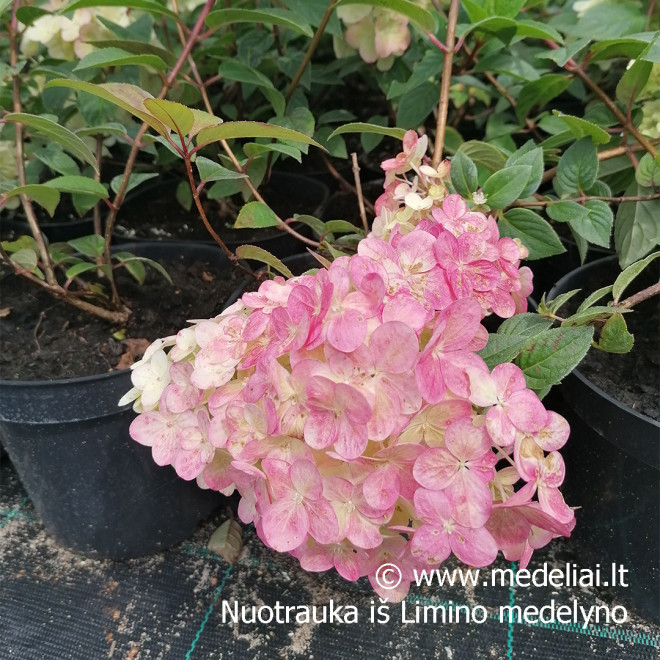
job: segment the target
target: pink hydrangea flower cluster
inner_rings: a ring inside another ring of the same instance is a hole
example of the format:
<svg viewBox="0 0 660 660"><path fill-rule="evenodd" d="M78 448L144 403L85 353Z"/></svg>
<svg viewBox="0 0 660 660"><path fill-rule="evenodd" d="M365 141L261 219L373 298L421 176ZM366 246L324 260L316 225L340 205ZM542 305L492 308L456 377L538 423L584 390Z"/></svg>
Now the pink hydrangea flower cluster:
<svg viewBox="0 0 660 660"><path fill-rule="evenodd" d="M180 477L226 494L239 490L241 521L254 524L263 543L277 551L291 553L307 571L323 571L333 567L348 581L367 575L378 594L398 601L406 595L415 571L436 566L452 554L471 567L491 564L499 552L526 565L533 551L560 535L570 535L575 517L559 492L565 469L559 450L569 436L569 426L561 416L545 409L517 366L505 362L491 371L477 353L488 341L481 321L487 313L507 317L526 309L526 269L518 267L523 251L513 240L499 237L496 221L470 209L458 195L451 194L405 232L393 224L385 239L373 233L359 243L357 254L336 259L328 268L287 280L280 277L262 283L214 319L195 321L175 336L156 341L133 370L133 389L121 400L141 412L129 429L134 440L150 447L158 465L173 465ZM398 565L404 578L395 590L383 590L374 577L383 562ZM389 171L408 167L405 153Z"/></svg>

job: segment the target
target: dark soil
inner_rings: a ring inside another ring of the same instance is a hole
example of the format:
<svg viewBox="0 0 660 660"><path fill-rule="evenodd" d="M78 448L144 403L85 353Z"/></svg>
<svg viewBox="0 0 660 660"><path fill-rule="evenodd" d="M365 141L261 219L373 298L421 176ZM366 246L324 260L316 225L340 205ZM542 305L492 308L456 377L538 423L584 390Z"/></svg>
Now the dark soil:
<svg viewBox="0 0 660 660"><path fill-rule="evenodd" d="M133 312L125 329L126 339L117 341L112 334L121 329L54 299L50 295L4 269L0 273L0 378L10 380L46 380L99 374L126 367L139 358L150 343L157 338L173 334L187 325L188 319L213 317L222 311L226 301L244 277L236 268L219 269L203 261L196 261L188 266L180 260L174 263L163 262L174 283L174 287L151 269L147 269L148 274L144 285L140 286L128 274L118 273L117 280L123 299Z"/></svg>
<svg viewBox="0 0 660 660"><path fill-rule="evenodd" d="M323 219L327 221L340 219L345 220L359 227L362 227L357 196L349 191L338 191L332 194L326 207ZM361 184L364 198L373 204L376 200L383 192L383 180L376 180ZM373 215L367 209L367 217L370 223L373 221Z"/></svg>
<svg viewBox="0 0 660 660"><path fill-rule="evenodd" d="M167 239L213 241L204 224L194 204L187 212L175 198L177 182L164 182L145 191L126 203L120 211L114 233L121 237L152 240ZM204 210L211 225L229 245L251 244L272 237L280 237L283 231L275 228L261 229L234 229L233 225L243 204L241 197L234 198L203 201ZM297 179L294 184L297 188L287 189L280 185L265 185L260 191L265 200L282 219L289 219L295 214L319 215L327 200L327 189L319 196L305 188L305 182Z"/></svg>
<svg viewBox="0 0 660 660"><path fill-rule="evenodd" d="M625 315L629 331L634 335L635 343L629 354L613 354L592 348L579 366L579 371L593 383L625 405L655 420L660 419L660 301L657 296L635 306L633 311ZM586 283L574 284L571 288L581 286L588 293L613 282L616 276L615 265L611 262L592 271ZM624 293L624 298L657 282L660 275L660 267L656 261L641 274ZM577 294L559 312L575 311L585 295Z"/></svg>

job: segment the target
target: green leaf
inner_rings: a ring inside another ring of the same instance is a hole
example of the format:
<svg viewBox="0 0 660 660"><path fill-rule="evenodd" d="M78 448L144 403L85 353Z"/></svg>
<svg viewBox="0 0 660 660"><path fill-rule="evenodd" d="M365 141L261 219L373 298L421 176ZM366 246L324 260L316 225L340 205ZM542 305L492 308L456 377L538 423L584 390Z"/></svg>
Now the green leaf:
<svg viewBox="0 0 660 660"><path fill-rule="evenodd" d="M129 182L125 191L126 194L146 181L160 176L156 173L135 173L130 175ZM114 193L117 193L125 176L121 174L114 177L110 182L110 186Z"/></svg>
<svg viewBox="0 0 660 660"><path fill-rule="evenodd" d="M622 76L616 88L616 99L627 106L633 102L638 96L646 84L653 68L653 63L641 60L637 60L633 64Z"/></svg>
<svg viewBox="0 0 660 660"><path fill-rule="evenodd" d="M290 11L279 9L230 9L222 9L210 12L205 21L208 28L215 28L225 24L238 23L258 23L278 26L291 29L308 37L313 37L313 32L311 27L308 22L301 21L296 13Z"/></svg>
<svg viewBox="0 0 660 660"><path fill-rule="evenodd" d="M23 248L12 253L10 259L22 269L31 273L37 269L38 259L36 252L32 249L27 248Z"/></svg>
<svg viewBox="0 0 660 660"><path fill-rule="evenodd" d="M636 59L644 59L656 63L660 62L660 46L656 38L657 32L645 32L621 38L600 40L591 47L592 61L621 57L627 60Z"/></svg>
<svg viewBox="0 0 660 660"><path fill-rule="evenodd" d="M120 48L112 47L98 49L92 52L83 57L74 69L76 71L85 69L133 65L145 66L149 66L163 72L169 66L161 57L151 54L134 54Z"/></svg>
<svg viewBox="0 0 660 660"><path fill-rule="evenodd" d="M33 237L29 235L23 235L18 237L15 241L2 241L2 248L9 254L16 252L22 249L29 249L37 253L38 249L37 243Z"/></svg>
<svg viewBox="0 0 660 660"><path fill-rule="evenodd" d="M610 246L610 239L614 218L612 210L606 202L601 200L590 200L585 203L585 207L588 212L588 225L582 226L581 220L575 225L569 223L575 231L579 229L581 235L592 244L607 248Z"/></svg>
<svg viewBox="0 0 660 660"><path fill-rule="evenodd" d="M635 173L635 178L638 184L645 187L660 187L660 166L650 153L646 153L641 158L637 169Z"/></svg>
<svg viewBox="0 0 660 660"><path fill-rule="evenodd" d="M574 314L565 319L561 324L562 327L579 326L596 320L597 319L608 319L612 314L614 309L610 306L602 306L591 306L588 308L583 310L579 310Z"/></svg>
<svg viewBox="0 0 660 660"><path fill-rule="evenodd" d="M222 62L217 72L225 79L255 85L261 89L273 106L276 114L280 115L284 114L286 103L284 97L274 86L270 79L255 69L235 59L227 60Z"/></svg>
<svg viewBox="0 0 660 660"><path fill-rule="evenodd" d="M611 137L606 131L595 124L580 118L568 115L553 109L553 114L560 119L565 124L577 139L589 136L595 144L605 144L609 142Z"/></svg>
<svg viewBox="0 0 660 660"><path fill-rule="evenodd" d="M182 180L177 186L175 194L177 202L181 205L181 207L187 211L191 210L193 203L193 198L191 189L188 181ZM211 199L210 195L208 199Z"/></svg>
<svg viewBox="0 0 660 660"><path fill-rule="evenodd" d="M79 168L74 160L58 147L51 145L34 151L34 156L53 171L65 175L79 175Z"/></svg>
<svg viewBox="0 0 660 660"><path fill-rule="evenodd" d="M302 155L300 150L294 147L284 144L274 143L270 144L250 143L243 144L243 151L248 158L254 159L262 155L266 152L274 152L284 154L292 157L301 163L302 161Z"/></svg>
<svg viewBox="0 0 660 660"><path fill-rule="evenodd" d="M536 213L528 209L514 207L501 216L498 225L501 237L518 238L529 251L528 260L535 260L554 255L560 254L566 251L559 238L548 222Z"/></svg>
<svg viewBox="0 0 660 660"><path fill-rule="evenodd" d="M317 236L319 237L323 235L325 231L325 224L323 221L316 217L304 214L294 214L294 218L296 222L300 222L313 229Z"/></svg>
<svg viewBox="0 0 660 660"><path fill-rule="evenodd" d="M242 207L234 224L234 228L263 228L276 226L281 224L276 215L266 204L257 201L253 201L246 204Z"/></svg>
<svg viewBox="0 0 660 660"><path fill-rule="evenodd" d="M577 312L583 311L589 308L606 295L613 291L613 285L609 285L599 289L595 291L586 298L580 305L577 310Z"/></svg>
<svg viewBox="0 0 660 660"><path fill-rule="evenodd" d="M232 179L241 179L246 178L246 175L224 167L212 160L204 157L198 156L196 159L195 163L198 169L200 178L203 183L214 181Z"/></svg>
<svg viewBox="0 0 660 660"><path fill-rule="evenodd" d="M74 248L78 252L88 257L95 258L103 255L104 249L104 240L103 236L94 234L74 239L67 241L67 244Z"/></svg>
<svg viewBox="0 0 660 660"><path fill-rule="evenodd" d="M569 300L579 293L580 289L575 289L559 295L552 300L546 303L546 307L551 313L555 313Z"/></svg>
<svg viewBox="0 0 660 660"><path fill-rule="evenodd" d="M98 172L98 163L93 153L83 140L70 130L47 118L25 113L10 113L4 116L4 121L20 122L24 125L33 129L59 144L67 151L80 160L89 164Z"/></svg>
<svg viewBox="0 0 660 660"><path fill-rule="evenodd" d="M181 104L163 99L144 99L144 105L148 112L159 120L173 131L181 136L186 136L192 128L194 121L194 115L192 110Z"/></svg>
<svg viewBox="0 0 660 660"><path fill-rule="evenodd" d="M599 166L596 147L591 138L585 138L579 140L569 147L562 156L557 167L557 180L563 191L577 192L589 189L596 182Z"/></svg>
<svg viewBox="0 0 660 660"><path fill-rule="evenodd" d="M531 167L527 165L518 165L507 167L493 174L487 179L482 188L483 193L486 197L486 202L491 209L500 209L512 203L519 198L529 179L532 171Z"/></svg>
<svg viewBox="0 0 660 660"><path fill-rule="evenodd" d="M153 0L78 0L66 6L61 13L70 13L78 9L85 8L94 8L106 6L119 7L123 7L145 11L152 14L168 16L173 19L177 20L177 14L161 3Z"/></svg>
<svg viewBox="0 0 660 660"><path fill-rule="evenodd" d="M528 37L542 39L548 39L560 44L564 42L562 35L556 30L548 24L536 21L525 19L517 19L516 36Z"/></svg>
<svg viewBox="0 0 660 660"><path fill-rule="evenodd" d="M547 206L546 211L549 217L557 222L569 223L577 218L582 218L586 219L588 217L588 213L585 207L571 200L564 200Z"/></svg>
<svg viewBox="0 0 660 660"><path fill-rule="evenodd" d="M118 253L112 256L114 258L121 262L134 277L137 271L133 265L137 262L144 264L152 268L162 275L169 284L173 284L172 279L163 266L158 262L148 258L135 256L133 255L123 256L130 253L121 253L121 258Z"/></svg>
<svg viewBox="0 0 660 660"><path fill-rule="evenodd" d="M536 147L533 141L530 140L507 159L506 163L506 167L514 166L529 166L531 169L529 177L519 197L523 198L528 197L534 193L538 188L541 182L543 173L543 151L540 147Z"/></svg>
<svg viewBox="0 0 660 660"><path fill-rule="evenodd" d="M56 87L61 86L83 91L108 101L118 106L146 122L158 133L164 137L169 136L169 130L164 124L147 110L144 104L145 100L153 98L149 93L134 85L123 83L107 83L99 85L78 80L54 79L45 84L44 88Z"/></svg>
<svg viewBox="0 0 660 660"><path fill-rule="evenodd" d="M97 48L117 48L135 55L153 55L158 57L168 65L172 67L176 64L177 58L173 53L156 45L137 40L121 39L108 39L104 40L87 41Z"/></svg>
<svg viewBox="0 0 660 660"><path fill-rule="evenodd" d="M127 270L140 286L144 283L146 276L146 270L144 265L141 261L133 260L134 254L127 252L118 252L113 255L113 259L124 263Z"/></svg>
<svg viewBox="0 0 660 660"><path fill-rule="evenodd" d="M109 197L108 192L104 185L88 177L73 175L67 175L54 178L48 181L44 185L50 187L62 192L93 195L99 198L106 199Z"/></svg>
<svg viewBox="0 0 660 660"><path fill-rule="evenodd" d="M329 140L338 135L349 133L370 133L388 136L402 140L405 134L405 129L392 127L385 127L377 125L360 122L353 122L339 127L336 129L329 135L328 140Z"/></svg>
<svg viewBox="0 0 660 660"><path fill-rule="evenodd" d="M39 7L19 6L16 11L16 16L19 22L26 26L31 25L34 21L42 16L48 15L52 15L52 12ZM12 4L11 0L5 0L0 3L0 14L4 11L6 7Z"/></svg>
<svg viewBox="0 0 660 660"><path fill-rule="evenodd" d="M90 135L94 136L101 135L111 135L124 136L128 133L126 129L122 124L115 122L108 122L108 123L76 129L75 133L79 136L86 136Z"/></svg>
<svg viewBox="0 0 660 660"><path fill-rule="evenodd" d="M615 221L615 244L621 267L624 268L643 257L657 245L657 240L660 235L660 199L641 202L626 202L619 205ZM638 186L635 181L625 192L625 196L631 196L649 194L650 190Z"/></svg>
<svg viewBox="0 0 660 660"><path fill-rule="evenodd" d="M324 147L314 140L300 132L266 123L251 121L232 121L217 126L203 129L198 134L196 139L198 146L204 146L210 143L222 140L238 138L249 138L253 139L261 137L301 142L315 146L325 151Z"/></svg>
<svg viewBox="0 0 660 660"><path fill-rule="evenodd" d="M359 232L359 228L347 221L341 220L333 220L325 222L325 229L326 233L354 233Z"/></svg>
<svg viewBox="0 0 660 660"><path fill-rule="evenodd" d="M440 84L434 82L426 81L417 87L412 93L405 95L400 99L397 110L396 121L397 125L403 129L415 129L426 120L433 110L437 103L440 90Z"/></svg>
<svg viewBox="0 0 660 660"><path fill-rule="evenodd" d="M571 81L569 77L558 74L547 74L536 80L526 83L519 92L516 107L516 115L520 124L522 124L532 108L537 106L541 108L554 98L563 92L569 85Z"/></svg>
<svg viewBox="0 0 660 660"><path fill-rule="evenodd" d="M110 272L110 269L107 264L99 264L87 262L79 262L66 270L65 275L67 280L71 280L80 275L86 272L102 270L107 278Z"/></svg>
<svg viewBox="0 0 660 660"><path fill-rule="evenodd" d="M457 193L465 198L469 198L476 190L478 186L478 177L477 168L474 162L463 152L459 150L451 160L450 174L452 183Z"/></svg>
<svg viewBox="0 0 660 660"><path fill-rule="evenodd" d="M622 314L617 312L611 316L603 326L598 343L598 347L603 350L612 353L623 354L627 353L633 348L634 342L634 336L628 331L626 322Z"/></svg>
<svg viewBox="0 0 660 660"><path fill-rule="evenodd" d="M30 199L41 206L53 217L56 208L60 200L60 192L42 184L30 184L23 186L17 187L11 190L6 193L8 199L23 194L27 195Z"/></svg>
<svg viewBox="0 0 660 660"><path fill-rule="evenodd" d="M528 387L538 392L558 383L580 363L590 348L593 334L593 327L588 326L566 328L558 328L547 330L542 334L529 340L515 361L523 371Z"/></svg>
<svg viewBox="0 0 660 660"><path fill-rule="evenodd" d="M419 26L425 32L435 32L435 21L432 14L413 2L406 0L339 0L335 6L338 7L345 5L368 5L388 9L404 15Z"/></svg>
<svg viewBox="0 0 660 660"><path fill-rule="evenodd" d="M495 146L489 143L473 140L462 142L456 153L461 152L469 157L474 163L483 167L491 172L496 172L505 168L506 159L502 151Z"/></svg>
<svg viewBox="0 0 660 660"><path fill-rule="evenodd" d="M652 261L660 256L660 251L652 254L643 259L632 264L623 270L616 279L612 288L614 303L618 303L624 291L630 284Z"/></svg>
<svg viewBox="0 0 660 660"><path fill-rule="evenodd" d="M242 259L246 259L258 261L271 267L289 279L294 276L289 269L276 257L267 251L259 247L250 245L244 245L237 247L236 252L237 256Z"/></svg>

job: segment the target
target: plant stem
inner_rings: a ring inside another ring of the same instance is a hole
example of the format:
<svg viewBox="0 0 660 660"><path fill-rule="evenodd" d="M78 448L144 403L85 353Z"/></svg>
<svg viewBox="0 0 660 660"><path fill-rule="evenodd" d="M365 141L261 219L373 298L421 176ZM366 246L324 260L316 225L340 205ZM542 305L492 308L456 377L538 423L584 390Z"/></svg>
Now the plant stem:
<svg viewBox="0 0 660 660"><path fill-rule="evenodd" d="M354 176L359 208L360 216L364 227L365 233L369 234L369 228L365 208L360 178L359 173L360 169L358 164L357 155L354 151L351 155L352 159Z"/></svg>
<svg viewBox="0 0 660 660"><path fill-rule="evenodd" d="M513 207L545 207L550 206L567 201L572 201L580 203L596 200L605 201L611 203L642 202L660 199L660 193L653 193L653 194L638 196L583 196L569 199L553 200L538 200L531 202L518 201L511 205Z"/></svg>
<svg viewBox="0 0 660 660"><path fill-rule="evenodd" d="M287 104L298 85L307 66L318 46L333 12L338 0L330 0L320 23L300 65L290 84L285 97Z"/></svg>
<svg viewBox="0 0 660 660"><path fill-rule="evenodd" d="M448 18L445 43L446 49L443 60L443 66L440 97L438 107L438 112L435 141L432 160L432 167L437 168L441 161L442 157L449 104L449 96L455 44L455 36L460 2L457 0L451 0Z"/></svg>
<svg viewBox="0 0 660 660"><path fill-rule="evenodd" d="M615 307L628 309L652 297L660 294L660 280L655 284L650 286L622 301L618 303L615 303Z"/></svg>
<svg viewBox="0 0 660 660"><path fill-rule="evenodd" d="M647 150L641 144L633 144L631 145L623 145L599 152L598 152L597 157L600 162L625 155L630 152L637 152ZM558 168L554 167L544 172L542 179L542 184L552 180L556 174ZM660 140L654 140L651 144L656 145L660 144Z"/></svg>
<svg viewBox="0 0 660 660"><path fill-rule="evenodd" d="M630 119L619 108L616 104L601 87L599 87L579 64L571 58L564 64L564 68L568 71L575 74L605 105L610 111L619 121L624 129L632 135L639 144L655 158L658 153L651 141L639 132ZM558 49L559 47L556 43L550 40L546 40L546 44L553 49Z"/></svg>
<svg viewBox="0 0 660 660"><path fill-rule="evenodd" d="M19 196L31 231L38 248L47 282L52 285L58 285L55 277L52 262L41 232L31 200L24 194ZM15 140L17 175L19 186L25 186L27 183L24 158L23 124L16 122L15 127ZM18 22L16 14L22 0L15 0L13 4L9 31L10 41L10 65L15 71L18 61ZM12 90L13 112L19 114L22 110L20 87L20 81L18 73L13 73L12 78Z"/></svg>

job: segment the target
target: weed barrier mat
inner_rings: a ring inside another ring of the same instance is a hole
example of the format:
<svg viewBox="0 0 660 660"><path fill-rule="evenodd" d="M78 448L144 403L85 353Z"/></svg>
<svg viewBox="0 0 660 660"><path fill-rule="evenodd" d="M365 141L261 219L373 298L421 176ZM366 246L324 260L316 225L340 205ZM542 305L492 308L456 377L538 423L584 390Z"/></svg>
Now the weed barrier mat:
<svg viewBox="0 0 660 660"><path fill-rule="evenodd" d="M405 619L412 619L426 604L445 605L445 613L466 614L456 606L483 607L487 613L483 623L402 622L402 606L386 602L391 620L385 625L370 621L371 609L382 605L365 578L355 583L344 582L334 571L318 574L304 572L294 559L264 548L250 525L243 530L244 548L235 567L205 549L210 535L223 519L222 512L202 525L192 539L158 555L126 561L93 560L61 549L46 535L6 456L0 460L0 657L4 660L194 660L300 658L342 660L396 658L438 658L454 660L533 658L540 660L599 658L647 660L660 658L660 627L629 613L625 623L529 623L500 619L499 607L510 605L571 605L574 599L587 610L592 606L614 605L606 589L570 587L523 588L506 586L413 586L407 599ZM294 615L290 623L233 623L228 609L263 605L262 619L279 603L283 606L318 606L318 617L324 604L328 617L330 600L341 609L342 620L349 620L347 605L357 608L358 623L297 623ZM535 554L529 567L532 571L547 562L551 567L577 561L570 553L570 542L559 539ZM494 567L510 568L513 564L500 558ZM484 569L479 580L489 580L490 570Z"/></svg>

